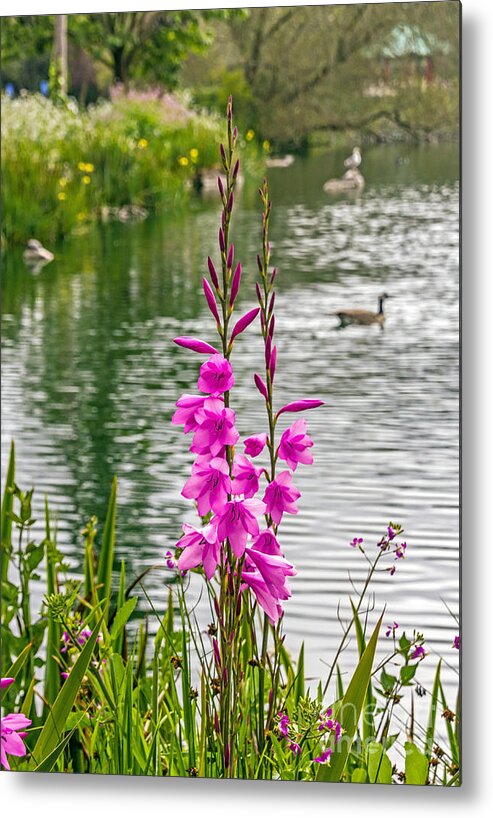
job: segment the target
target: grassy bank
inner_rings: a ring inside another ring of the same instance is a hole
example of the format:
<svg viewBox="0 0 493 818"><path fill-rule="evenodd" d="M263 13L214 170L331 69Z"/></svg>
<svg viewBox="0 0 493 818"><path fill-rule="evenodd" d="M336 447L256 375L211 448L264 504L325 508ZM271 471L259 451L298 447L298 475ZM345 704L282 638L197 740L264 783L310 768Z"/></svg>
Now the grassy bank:
<svg viewBox="0 0 493 818"><path fill-rule="evenodd" d="M2 246L21 244L33 236L49 245L87 222L105 215L109 209L133 206L148 209L164 206L172 207L185 200L193 188L192 181L203 169L215 167L218 163L219 121L214 116L198 114L189 110L172 97L159 98L150 94L137 94L98 104L85 111L79 111L76 106L60 107L37 93L13 99L2 97ZM244 154L247 167L257 162L255 146L250 145Z"/></svg>

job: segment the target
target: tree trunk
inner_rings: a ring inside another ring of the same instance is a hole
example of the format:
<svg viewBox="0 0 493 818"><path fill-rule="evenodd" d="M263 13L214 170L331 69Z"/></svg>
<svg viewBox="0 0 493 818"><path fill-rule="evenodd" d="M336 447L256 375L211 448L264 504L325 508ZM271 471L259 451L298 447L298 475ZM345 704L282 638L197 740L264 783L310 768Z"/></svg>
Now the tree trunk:
<svg viewBox="0 0 493 818"><path fill-rule="evenodd" d="M68 89L68 51L67 28L67 14L60 14L55 17L54 41L53 48L53 57L56 67L59 79L59 90L62 95L66 96Z"/></svg>

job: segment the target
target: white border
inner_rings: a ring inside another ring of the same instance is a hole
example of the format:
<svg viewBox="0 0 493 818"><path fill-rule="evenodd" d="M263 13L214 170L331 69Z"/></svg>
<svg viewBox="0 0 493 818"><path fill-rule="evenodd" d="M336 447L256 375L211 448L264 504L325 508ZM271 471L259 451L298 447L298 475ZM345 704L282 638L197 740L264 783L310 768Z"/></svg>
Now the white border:
<svg viewBox="0 0 493 818"><path fill-rule="evenodd" d="M491 114L493 67L493 3L489 0L463 0L463 450L463 683L464 783L461 789L389 787L255 782L227 782L169 779L146 779L115 777L0 774L0 785L3 814L44 818L110 815L114 818L139 815L186 816L195 812L201 818L229 814L234 818L270 815L286 818L309 812L314 816L361 814L362 818L392 814L402 818L441 813L462 816L468 808L475 817L486 814L486 806L493 793L492 755L488 740L493 737L491 614L493 567L489 514L492 503L492 421L491 359L493 355L493 268L491 252L493 228L491 200L493 185L491 154L493 123ZM0 15L131 10L257 6L274 5L260 2L169 2L110 0L45 0L42 6L32 0L3 0ZM297 0L276 5L304 5Z"/></svg>

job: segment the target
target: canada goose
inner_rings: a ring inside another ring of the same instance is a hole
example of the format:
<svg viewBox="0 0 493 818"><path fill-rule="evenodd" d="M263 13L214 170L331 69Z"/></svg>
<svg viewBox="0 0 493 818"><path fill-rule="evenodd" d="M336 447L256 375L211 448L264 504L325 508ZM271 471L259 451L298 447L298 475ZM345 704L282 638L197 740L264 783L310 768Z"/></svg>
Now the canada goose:
<svg viewBox="0 0 493 818"><path fill-rule="evenodd" d="M357 169L361 165L362 159L361 152L359 147L353 147L352 155L345 159L344 166L351 169Z"/></svg>
<svg viewBox="0 0 493 818"><path fill-rule="evenodd" d="M26 247L23 253L23 259L26 265L31 268L34 272L38 272L41 268L54 259L54 255L41 244L41 242L35 239L30 239L27 243Z"/></svg>
<svg viewBox="0 0 493 818"><path fill-rule="evenodd" d="M354 309L342 310L331 313L339 318L341 328L351 324L366 325L377 324L382 327L385 321L384 308L384 301L391 297L386 293L382 293L378 298L378 312L374 312L369 310L359 309Z"/></svg>

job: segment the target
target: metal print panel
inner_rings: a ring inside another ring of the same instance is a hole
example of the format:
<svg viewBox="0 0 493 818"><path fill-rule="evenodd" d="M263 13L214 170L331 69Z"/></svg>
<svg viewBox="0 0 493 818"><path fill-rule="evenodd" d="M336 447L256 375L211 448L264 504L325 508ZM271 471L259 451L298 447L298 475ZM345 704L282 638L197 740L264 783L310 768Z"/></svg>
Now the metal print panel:
<svg viewBox="0 0 493 818"><path fill-rule="evenodd" d="M2 22L2 484L2 694L1 763L3 770L408 785L460 785L459 472L459 4L453 1L3 17Z"/></svg>

